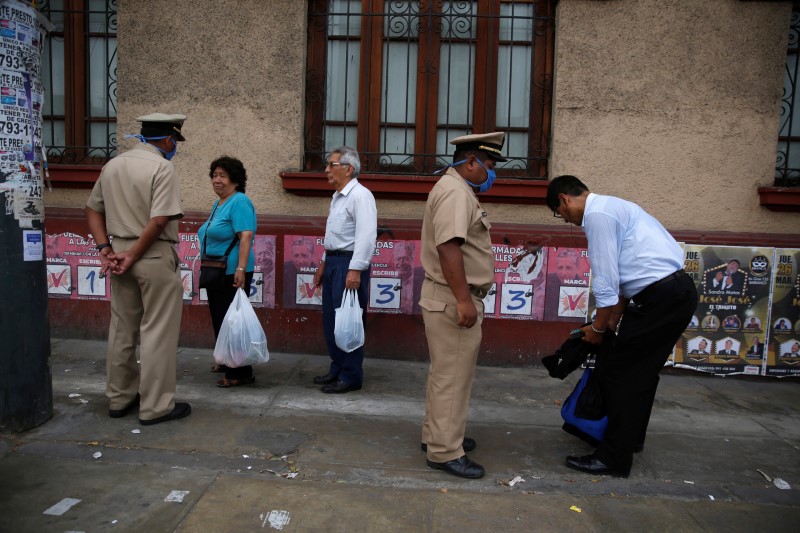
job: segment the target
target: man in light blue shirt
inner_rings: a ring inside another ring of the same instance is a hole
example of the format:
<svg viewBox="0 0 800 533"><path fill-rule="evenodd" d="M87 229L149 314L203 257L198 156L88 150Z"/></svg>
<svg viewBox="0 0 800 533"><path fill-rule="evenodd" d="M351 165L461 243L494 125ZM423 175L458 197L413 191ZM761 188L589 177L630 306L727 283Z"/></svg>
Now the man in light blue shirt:
<svg viewBox="0 0 800 533"><path fill-rule="evenodd" d="M627 477L631 469L633 453L642 450L661 370L678 339L689 323L697 305L697 293L693 280L682 270L683 254L681 247L659 222L637 205L619 198L594 194L575 176L559 176L549 183L546 201L556 217L583 228L587 239L597 311L592 323L582 328L585 342L599 344L607 328L619 329L613 350L598 363L596 372L600 377L601 389L608 416L608 425L604 439L594 454L580 457L567 457L568 467L592 474L608 474Z"/></svg>
<svg viewBox="0 0 800 533"><path fill-rule="evenodd" d="M333 150L328 158L325 171L329 182L336 190L331 201L324 241L325 251L314 278L315 287L322 286L323 312L323 329L331 361L328 373L314 378L314 384L323 385L322 392L339 394L361 389L363 377L363 346L349 353L342 350L336 345L334 333L335 319L335 309L340 307L345 289L356 289L364 318L368 301L369 271L377 237L377 213L375 201L371 192L358 182L360 163L358 153L353 148L341 147Z"/></svg>

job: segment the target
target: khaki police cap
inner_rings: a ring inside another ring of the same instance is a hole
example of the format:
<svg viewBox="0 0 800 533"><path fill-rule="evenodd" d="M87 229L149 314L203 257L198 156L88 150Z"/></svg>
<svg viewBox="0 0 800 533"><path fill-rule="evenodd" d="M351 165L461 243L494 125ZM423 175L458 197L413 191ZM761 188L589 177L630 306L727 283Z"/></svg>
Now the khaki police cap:
<svg viewBox="0 0 800 533"><path fill-rule="evenodd" d="M492 132L494 133L476 134L467 135L458 137L449 142L456 146L459 151L479 150L484 152L496 161L503 162L508 160L502 156L502 151L505 133L501 132Z"/></svg>
<svg viewBox="0 0 800 533"><path fill-rule="evenodd" d="M181 132L183 124L187 117L182 114L167 114L158 112L138 117L136 120L142 123L142 134L146 137L150 136L169 135L175 135L176 140L181 141L186 141Z"/></svg>

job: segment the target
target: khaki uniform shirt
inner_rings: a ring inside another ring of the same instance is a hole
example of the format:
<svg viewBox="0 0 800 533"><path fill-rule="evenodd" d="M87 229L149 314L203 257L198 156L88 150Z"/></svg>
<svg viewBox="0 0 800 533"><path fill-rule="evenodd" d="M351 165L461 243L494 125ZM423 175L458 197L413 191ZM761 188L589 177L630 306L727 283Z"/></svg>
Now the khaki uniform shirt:
<svg viewBox="0 0 800 533"><path fill-rule="evenodd" d="M142 143L135 148L116 156L104 166L87 203L88 207L105 215L107 229L109 236L133 239L140 237L143 230L152 218L159 216L165 216L171 219L158 239L178 243L178 219L183 217L181 202L179 181L173 164L165 159L156 148L148 144Z"/></svg>
<svg viewBox="0 0 800 533"><path fill-rule="evenodd" d="M449 168L432 189L428 197L423 218L421 259L427 278L438 284L447 285L441 266L436 247L454 238L463 239L461 247L467 284L472 288L486 291L491 288L494 278L494 258L491 246L490 226L487 215L471 188L454 168Z"/></svg>

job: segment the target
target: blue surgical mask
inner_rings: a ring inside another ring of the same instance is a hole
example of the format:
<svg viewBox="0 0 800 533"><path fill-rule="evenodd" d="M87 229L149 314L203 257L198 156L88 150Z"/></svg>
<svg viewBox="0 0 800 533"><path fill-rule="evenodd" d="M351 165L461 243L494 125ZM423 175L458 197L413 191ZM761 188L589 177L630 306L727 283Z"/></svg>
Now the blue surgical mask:
<svg viewBox="0 0 800 533"><path fill-rule="evenodd" d="M172 138L173 146L172 151L168 152L165 151L159 147L154 145L153 146L163 154L166 160L170 160L176 155L178 147L177 143L173 136L146 137L140 134L129 134L124 136L127 138L135 138L145 143L149 140L160 140L168 138Z"/></svg>
<svg viewBox="0 0 800 533"><path fill-rule="evenodd" d="M487 169L480 160L476 159L479 165L485 169L487 173L487 177L486 181L479 185L473 183L465 179L466 182L471 186L479 189L477 193L483 193L489 190L496 178L496 174L494 170ZM468 160L467 159L463 159L435 172L435 174L441 173L450 167L455 167L464 163Z"/></svg>
<svg viewBox="0 0 800 533"><path fill-rule="evenodd" d="M487 173L487 178L481 185L474 184L466 180L468 184L474 187L479 189L477 193L483 193L489 190L496 178L496 172L492 169L488 169L480 160L476 159L479 165L485 169Z"/></svg>

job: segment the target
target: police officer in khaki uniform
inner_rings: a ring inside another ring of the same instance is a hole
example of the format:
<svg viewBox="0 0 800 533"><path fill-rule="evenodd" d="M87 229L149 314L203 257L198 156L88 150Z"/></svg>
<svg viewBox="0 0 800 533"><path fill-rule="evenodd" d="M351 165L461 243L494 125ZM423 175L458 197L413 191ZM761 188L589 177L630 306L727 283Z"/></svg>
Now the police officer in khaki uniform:
<svg viewBox="0 0 800 533"><path fill-rule="evenodd" d="M495 177L494 168L496 161L506 161L501 154L504 132L463 136L450 141L456 146L453 162L429 194L423 218L421 259L425 274L420 300L431 361L426 390L426 411L422 429L422 449L427 451L427 465L459 477L480 478L485 472L482 466L470 460L464 453L475 448L475 440L464 437L468 406L480 342L483 316L483 301L494 280L494 263L487 215L475 194L489 190Z"/></svg>
<svg viewBox="0 0 800 533"><path fill-rule="evenodd" d="M89 228L96 242L101 264L101 276L111 271L111 317L107 356L107 395L110 400L109 417L120 418L138 406L140 424L147 425L183 418L191 413L190 404L174 402L176 383L176 355L182 310L182 284L175 245L178 241L178 219L183 217L178 177L170 160L177 152L177 142L184 141L181 131L186 115L155 113L137 118L142 123L140 135L132 135L143 143L114 158L104 166L87 203L86 212ZM137 336L141 344L139 365L136 358Z"/></svg>

